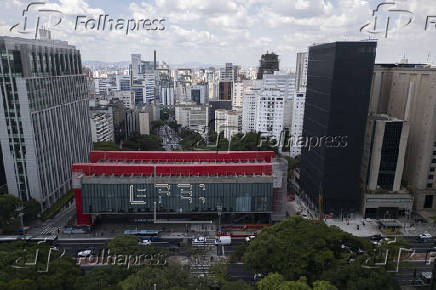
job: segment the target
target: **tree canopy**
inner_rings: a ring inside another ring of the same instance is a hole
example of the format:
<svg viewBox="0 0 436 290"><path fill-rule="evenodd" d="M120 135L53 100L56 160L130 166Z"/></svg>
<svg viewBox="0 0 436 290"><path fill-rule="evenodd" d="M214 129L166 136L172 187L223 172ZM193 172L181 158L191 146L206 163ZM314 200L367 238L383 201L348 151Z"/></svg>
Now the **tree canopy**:
<svg viewBox="0 0 436 290"><path fill-rule="evenodd" d="M324 222L309 220L305 220L300 217L292 217L263 230L249 245L244 252L242 259L246 266L255 273L276 273L282 275L284 281L298 281L302 276L307 277L308 284L315 286L315 282L325 280L340 289L377 289L381 287L385 289L396 289L396 284L390 275L381 269L363 269L360 263L365 257L359 255L359 250L372 251L372 245L366 240L351 235L334 226L329 227ZM349 264L350 258L354 258L357 262ZM364 283L357 282L361 280L368 280ZM318 286L326 284L319 282Z"/></svg>
<svg viewBox="0 0 436 290"><path fill-rule="evenodd" d="M162 141L160 137L156 135L150 134L152 135L141 135L137 134L125 141L123 144L122 150L143 151L159 151L163 150L162 145Z"/></svg>

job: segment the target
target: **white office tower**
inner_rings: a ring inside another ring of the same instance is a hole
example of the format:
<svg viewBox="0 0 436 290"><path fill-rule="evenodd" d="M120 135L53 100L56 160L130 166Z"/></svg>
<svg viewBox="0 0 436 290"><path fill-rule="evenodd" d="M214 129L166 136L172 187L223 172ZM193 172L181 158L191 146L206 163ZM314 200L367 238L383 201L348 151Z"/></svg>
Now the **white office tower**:
<svg viewBox="0 0 436 290"><path fill-rule="evenodd" d="M204 136L207 136L208 118L208 105L198 105L191 101L183 101L176 104L175 109L175 116L177 123L181 125L183 129L184 128L188 128L199 133Z"/></svg>
<svg viewBox="0 0 436 290"><path fill-rule="evenodd" d="M132 81L131 88L135 93L135 102L144 104L148 101L154 101L155 97L158 92L155 92L157 80L156 72L154 69L154 63L151 61L143 61L140 54L131 54L131 75Z"/></svg>
<svg viewBox="0 0 436 290"><path fill-rule="evenodd" d="M131 57L131 72L132 76L138 76L140 71L140 65L142 61L141 60L141 54L132 54Z"/></svg>
<svg viewBox="0 0 436 290"><path fill-rule="evenodd" d="M165 106L171 106L175 104L174 89L174 87L161 87L160 92L161 104Z"/></svg>
<svg viewBox="0 0 436 290"><path fill-rule="evenodd" d="M226 139L229 140L236 134L242 131L242 112L233 110L219 109L215 111L215 129L217 133L223 132Z"/></svg>
<svg viewBox="0 0 436 290"><path fill-rule="evenodd" d="M300 92L295 94L293 101L292 118L291 132L290 157L294 158L299 155L301 155L301 148L299 147L297 142L299 137L301 137L303 132L303 127L304 113L306 93L304 92Z"/></svg>
<svg viewBox="0 0 436 290"><path fill-rule="evenodd" d="M92 145L88 103L89 94L87 80L82 69L80 51L64 41L53 40L45 41L2 36L0 40L0 54L2 58L0 69L0 140L7 185L8 193L25 200L34 199L40 202L43 209L50 207L65 193L71 189L72 163L87 162Z"/></svg>
<svg viewBox="0 0 436 290"><path fill-rule="evenodd" d="M124 74L122 75L116 75L115 77L116 85L116 89L119 91L129 91L131 88L130 81L131 83L130 76L128 75L124 75Z"/></svg>
<svg viewBox="0 0 436 290"><path fill-rule="evenodd" d="M226 63L224 68L220 68L220 82L236 82L237 80L238 75L239 67L234 65L231 63Z"/></svg>
<svg viewBox="0 0 436 290"><path fill-rule="evenodd" d="M114 142L114 128L112 114L111 109L109 113L99 112L92 113L90 120L92 139L93 142Z"/></svg>
<svg viewBox="0 0 436 290"><path fill-rule="evenodd" d="M308 57L308 53L306 52L297 53L296 67L296 71L295 72L296 76L295 89L297 92L301 90L306 90L307 84L307 77Z"/></svg>
<svg viewBox="0 0 436 290"><path fill-rule="evenodd" d="M144 84L145 88L144 103L145 103L148 101L154 101L155 95L156 81L156 77L154 73L155 72L146 72L148 73L144 73Z"/></svg>
<svg viewBox="0 0 436 290"><path fill-rule="evenodd" d="M117 99L122 101L124 105L127 109L131 109L135 108L135 96L134 92L128 91L113 91L113 99Z"/></svg>
<svg viewBox="0 0 436 290"><path fill-rule="evenodd" d="M93 80L95 81L94 82L95 94L100 96L104 96L108 95L109 91L110 84L109 83L109 79L107 78L97 78Z"/></svg>

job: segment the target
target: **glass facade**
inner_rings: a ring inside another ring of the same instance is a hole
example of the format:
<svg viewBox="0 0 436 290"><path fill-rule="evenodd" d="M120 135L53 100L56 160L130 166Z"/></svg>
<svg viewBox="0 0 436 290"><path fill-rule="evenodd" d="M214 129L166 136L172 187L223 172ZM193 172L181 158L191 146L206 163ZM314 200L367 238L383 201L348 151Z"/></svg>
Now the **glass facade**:
<svg viewBox="0 0 436 290"><path fill-rule="evenodd" d="M272 183L200 183L178 184L174 183L171 184L82 184L82 197L83 213L152 213L154 208L154 202L156 202L157 212L176 213L213 212L217 211L217 206L221 204L223 212L272 212L272 198L273 188Z"/></svg>

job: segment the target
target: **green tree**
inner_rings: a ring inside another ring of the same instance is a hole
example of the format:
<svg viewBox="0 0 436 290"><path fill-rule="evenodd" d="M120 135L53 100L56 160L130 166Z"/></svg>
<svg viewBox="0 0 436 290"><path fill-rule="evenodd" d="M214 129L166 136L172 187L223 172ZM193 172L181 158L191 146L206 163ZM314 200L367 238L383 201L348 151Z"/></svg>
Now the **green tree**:
<svg viewBox="0 0 436 290"><path fill-rule="evenodd" d="M28 201L24 202L24 221L29 222L35 219L41 212L41 206L39 202L38 202L33 198Z"/></svg>
<svg viewBox="0 0 436 290"><path fill-rule="evenodd" d="M237 281L228 281L224 282L220 289L223 290L236 290L234 289L243 290L253 290L254 288L249 284L243 281L239 280Z"/></svg>
<svg viewBox="0 0 436 290"><path fill-rule="evenodd" d="M8 194L2 194L0 197L0 225L2 229L5 233L16 233L20 224L16 210L22 204L20 199L12 195Z"/></svg>
<svg viewBox="0 0 436 290"><path fill-rule="evenodd" d="M264 230L250 243L245 252L243 258L244 263L254 272L269 273L278 273L284 276L287 281L294 281L298 279L302 276L308 277L309 281L314 281L319 280L324 271L338 267L347 263L350 253L342 248L342 245L346 245L352 249L367 249L371 247L369 242L346 233L336 227L330 227L322 222L310 220L305 220L300 217L293 217L276 224Z"/></svg>
<svg viewBox="0 0 436 290"><path fill-rule="evenodd" d="M4 289L13 290L33 290L38 288L36 282L30 279L14 279L8 282L6 288L2 288Z"/></svg>
<svg viewBox="0 0 436 290"><path fill-rule="evenodd" d="M75 286L76 289L86 290L117 289L122 289L118 284L125 279L131 274L132 274L132 270L128 269L124 267L113 265L109 265L107 266L99 267L95 268L88 273L85 277L81 277L76 281Z"/></svg>
<svg viewBox="0 0 436 290"><path fill-rule="evenodd" d="M257 281L257 286L258 290L272 290L279 289L280 285L285 281L284 277L280 274L276 273L270 273L268 275L258 282Z"/></svg>
<svg viewBox="0 0 436 290"><path fill-rule="evenodd" d="M180 289L208 289L206 283L197 278L192 277L189 273L179 266L174 264L166 266L150 266L143 268L120 283L121 288L124 290L146 290L153 289L153 287L156 283L157 289L167 289L171 290Z"/></svg>
<svg viewBox="0 0 436 290"><path fill-rule="evenodd" d="M130 138L123 143L123 147L122 150L127 150L138 151L136 150L145 151L159 151L163 150L162 147L162 141L160 137L156 135L151 134L149 135L136 135Z"/></svg>
<svg viewBox="0 0 436 290"><path fill-rule="evenodd" d="M93 143L93 150L102 151L119 151L121 150L119 146L112 142L106 141L104 142L99 142Z"/></svg>

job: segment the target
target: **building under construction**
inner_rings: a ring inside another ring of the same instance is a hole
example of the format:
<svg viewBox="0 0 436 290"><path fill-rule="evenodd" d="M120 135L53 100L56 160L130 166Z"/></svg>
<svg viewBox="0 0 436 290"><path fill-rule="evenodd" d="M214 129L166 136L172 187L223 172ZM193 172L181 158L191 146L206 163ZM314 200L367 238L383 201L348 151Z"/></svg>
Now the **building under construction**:
<svg viewBox="0 0 436 290"><path fill-rule="evenodd" d="M258 69L257 75L257 79L263 79L263 75L266 74L274 74L274 71L279 71L279 59L277 54L273 53L274 52L270 53L266 52L268 53L262 55L260 61L260 65Z"/></svg>

